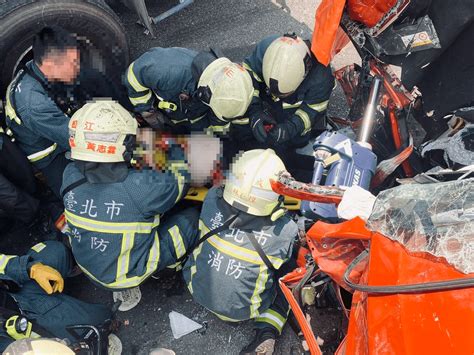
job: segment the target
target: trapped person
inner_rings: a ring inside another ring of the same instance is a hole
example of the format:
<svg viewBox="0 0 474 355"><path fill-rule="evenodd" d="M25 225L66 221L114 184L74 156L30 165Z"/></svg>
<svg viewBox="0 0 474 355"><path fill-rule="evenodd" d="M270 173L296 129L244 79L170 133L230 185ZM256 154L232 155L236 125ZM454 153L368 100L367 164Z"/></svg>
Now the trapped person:
<svg viewBox="0 0 474 355"><path fill-rule="evenodd" d="M140 114L152 128L169 130L176 133L186 133L190 131L197 131L208 130L220 132L229 127L229 122L240 118L247 110L252 98L253 92L252 82L248 73L239 65L226 58L219 58L212 52L198 52L184 48L163 48L157 47L149 50L131 64L124 76L124 84L127 88L130 101L134 107L134 111Z"/></svg>
<svg viewBox="0 0 474 355"><path fill-rule="evenodd" d="M188 209L176 214L169 214L170 209L185 196L189 186L189 174L183 148L179 145L172 145L167 152L168 170L162 171L131 169L130 163L137 133L137 121L119 104L112 101L98 101L87 104L74 114L70 123L71 158L75 161L66 167L61 191L65 208L65 217L70 228L69 238L73 254L78 265L93 282L113 291L129 290L125 292L115 292L114 297L124 300L120 310L128 310L138 304L141 296L137 286L157 271L173 265L197 240L198 211Z"/></svg>
<svg viewBox="0 0 474 355"><path fill-rule="evenodd" d="M45 330L50 336L75 340L66 329L66 326L84 324L99 327L112 316L111 310L105 305L87 303L62 293L64 286L64 279L71 274L73 262L70 252L62 243L54 241L46 241L33 246L25 256L17 256L0 254L0 293L4 302L1 317L5 318L6 322L0 331L0 350L3 351L9 344L23 336L30 336L32 331L42 335ZM30 321L34 322L33 327L24 330L7 326L10 320L13 324L19 316L25 317Z"/></svg>
<svg viewBox="0 0 474 355"><path fill-rule="evenodd" d="M298 233L298 227L282 207L283 199L271 189L270 179L276 178L278 173L285 170L283 163L272 149L262 150L258 149L245 152L234 162L225 186L212 188L208 193L203 204L199 225L200 243L191 253L183 268L184 279L195 301L207 308L223 320L235 322L255 318L256 338L242 350L241 354L272 354L276 337L280 334L287 318L289 307L278 286L278 278L286 273L293 254L293 244Z"/></svg>

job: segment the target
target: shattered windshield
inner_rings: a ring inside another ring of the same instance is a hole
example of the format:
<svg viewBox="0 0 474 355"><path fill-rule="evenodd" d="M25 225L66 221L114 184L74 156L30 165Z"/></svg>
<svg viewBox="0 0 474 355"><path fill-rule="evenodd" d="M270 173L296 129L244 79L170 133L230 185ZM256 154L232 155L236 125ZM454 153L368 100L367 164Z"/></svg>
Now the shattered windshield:
<svg viewBox="0 0 474 355"><path fill-rule="evenodd" d="M428 184L415 184L403 185L385 191L379 194L368 222L368 226L371 230L380 232L391 239L403 244L409 251L418 252L426 252L438 257L444 257L448 263L465 273L474 273L474 178L466 180Z"/></svg>

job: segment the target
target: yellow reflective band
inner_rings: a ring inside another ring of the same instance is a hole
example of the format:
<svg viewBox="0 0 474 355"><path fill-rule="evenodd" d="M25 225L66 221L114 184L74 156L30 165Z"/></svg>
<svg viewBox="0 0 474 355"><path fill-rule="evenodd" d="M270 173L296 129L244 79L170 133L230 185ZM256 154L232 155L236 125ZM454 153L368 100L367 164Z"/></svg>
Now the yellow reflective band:
<svg viewBox="0 0 474 355"><path fill-rule="evenodd" d="M6 255L2 254L0 254L0 274L5 274L5 270L8 263L10 259L14 258L15 256Z"/></svg>
<svg viewBox="0 0 474 355"><path fill-rule="evenodd" d="M30 162L36 162L44 158L52 153L57 148L57 144L55 142L53 145L39 152L28 155L27 158Z"/></svg>
<svg viewBox="0 0 474 355"><path fill-rule="evenodd" d="M5 112L6 116L7 117L12 121L16 122L19 125L23 124L17 115L16 112L11 103L10 97L11 85L17 80L15 78L9 85L6 92L7 93L6 98ZM13 91L11 94L14 95Z"/></svg>
<svg viewBox="0 0 474 355"><path fill-rule="evenodd" d="M100 281L98 279L79 263L77 263L83 272L91 279L107 288L114 289L119 289L135 287L139 285L148 277L156 271L158 267L160 255L160 244L159 237L157 233L155 233L154 244L150 250L149 257L147 263L147 267L146 271L143 275L139 276L135 276L130 278L123 277L120 279L108 284ZM125 266L122 270L129 268L129 257L125 264ZM125 252L124 244L122 244L122 252ZM133 245L133 240L134 239L130 240L132 247ZM121 269L118 264L117 271ZM121 256L124 254L126 253L122 253Z"/></svg>
<svg viewBox="0 0 474 355"><path fill-rule="evenodd" d="M46 246L47 245L43 243L39 243L30 248L34 251L38 253L42 251Z"/></svg>
<svg viewBox="0 0 474 355"><path fill-rule="evenodd" d="M282 316L277 312L273 310L269 309L263 313L257 318L256 317L255 321L268 323L272 325L281 333L282 330L286 321L285 317Z"/></svg>
<svg viewBox="0 0 474 355"><path fill-rule="evenodd" d="M222 125L212 125L207 127L206 129L206 133L210 134L217 133L225 133L229 130L230 124L230 122L226 123L228 124ZM226 121L219 119L220 120L224 122Z"/></svg>
<svg viewBox="0 0 474 355"><path fill-rule="evenodd" d="M154 272L158 267L159 260L160 256L160 244L158 232L155 232L154 241L154 242L150 251L147 263L146 275L148 275Z"/></svg>
<svg viewBox="0 0 474 355"><path fill-rule="evenodd" d="M241 247L235 245L222 239L215 234L206 241L215 248L221 252L230 256L236 259L259 265L265 264L264 263L261 258L256 251L251 250ZM267 255L273 266L277 269L283 264L283 260L279 258Z"/></svg>
<svg viewBox="0 0 474 355"><path fill-rule="evenodd" d="M178 226L173 226L172 228L168 229L168 231L171 236L173 243L176 255L177 260L178 259L183 256L186 252L185 244L179 229Z"/></svg>
<svg viewBox="0 0 474 355"><path fill-rule="evenodd" d="M259 97L260 93L260 91L256 89L254 89L253 94L254 97Z"/></svg>
<svg viewBox="0 0 474 355"><path fill-rule="evenodd" d="M192 282L194 274L197 272L197 259L202 250L204 243L202 243L193 251L192 255L194 260L194 264L190 269L190 281L188 284L188 288L192 295L193 291Z"/></svg>
<svg viewBox="0 0 474 355"><path fill-rule="evenodd" d="M210 231L201 219L200 218L199 223L200 236L199 239L200 239L206 234Z"/></svg>
<svg viewBox="0 0 474 355"><path fill-rule="evenodd" d="M136 106L140 104L145 104L151 99L152 95L151 91L149 89L148 93L142 96L134 98L135 97L129 97L129 99L132 104L132 105Z"/></svg>
<svg viewBox="0 0 474 355"><path fill-rule="evenodd" d="M322 102L314 104L308 104L307 106L312 109L318 112L322 112L326 110L328 106L329 100L327 100Z"/></svg>
<svg viewBox="0 0 474 355"><path fill-rule="evenodd" d="M71 225L90 231L101 233L115 234L136 233L151 233L154 228L159 225L160 219L158 215L155 218L153 222L118 222L120 223L98 221L78 216L65 209L66 222Z"/></svg>
<svg viewBox="0 0 474 355"><path fill-rule="evenodd" d="M244 125L249 124L250 120L249 118L243 118L241 119L234 120L230 123L233 124L240 125Z"/></svg>
<svg viewBox="0 0 474 355"><path fill-rule="evenodd" d="M94 281L109 289L119 289L130 288L138 286L148 277L151 275L147 273L141 276L135 276L131 278L128 278L122 281L115 281L111 283L104 283L99 280L76 260L77 264L86 275Z"/></svg>
<svg viewBox="0 0 474 355"><path fill-rule="evenodd" d="M178 187L178 195L175 201L176 202L178 202L183 196L183 191L185 183L185 177L180 171L180 170L184 170L188 171L188 166L186 163L182 162L172 162L169 169L175 177L177 181Z"/></svg>
<svg viewBox="0 0 474 355"><path fill-rule="evenodd" d="M132 86L133 89L138 92L142 92L150 89L140 84L133 71L134 62L129 67L128 69L127 76L128 83Z"/></svg>
<svg viewBox="0 0 474 355"><path fill-rule="evenodd" d="M133 247L134 237L134 233L125 233L122 238L121 249L120 254L117 260L117 264L116 281L119 282L126 280L126 276L128 272L130 255L131 251Z"/></svg>
<svg viewBox="0 0 474 355"><path fill-rule="evenodd" d="M309 115L304 111L300 109L299 109L294 113L299 117L300 117L303 122L304 126L304 129L301 135L305 135L307 133L311 130L311 121Z"/></svg>
<svg viewBox="0 0 474 355"><path fill-rule="evenodd" d="M282 104L282 108L285 109L297 108L300 107L303 101L298 101L300 102L297 102L293 104L291 104L283 102Z"/></svg>
<svg viewBox="0 0 474 355"><path fill-rule="evenodd" d="M210 311L214 314L219 318L224 321L231 322L239 322L243 320L241 320L233 319L219 314L213 311Z"/></svg>
<svg viewBox="0 0 474 355"><path fill-rule="evenodd" d="M264 265L260 265L259 275L256 281L255 288L252 296L250 300L251 301L250 312L250 318L256 318L259 314L258 310L261 304L261 299L260 294L265 290L265 286L267 282L268 278L268 269Z"/></svg>

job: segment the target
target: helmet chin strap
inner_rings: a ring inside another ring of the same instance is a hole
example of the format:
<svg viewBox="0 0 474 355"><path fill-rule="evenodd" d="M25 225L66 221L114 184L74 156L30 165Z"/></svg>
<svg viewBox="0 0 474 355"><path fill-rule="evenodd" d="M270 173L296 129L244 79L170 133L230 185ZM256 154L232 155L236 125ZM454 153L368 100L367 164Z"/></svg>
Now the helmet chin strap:
<svg viewBox="0 0 474 355"><path fill-rule="evenodd" d="M282 208L284 201L284 196L280 195L278 199L278 203L274 208L271 213L270 216L271 221L275 221L281 217L286 213L286 210L283 206Z"/></svg>

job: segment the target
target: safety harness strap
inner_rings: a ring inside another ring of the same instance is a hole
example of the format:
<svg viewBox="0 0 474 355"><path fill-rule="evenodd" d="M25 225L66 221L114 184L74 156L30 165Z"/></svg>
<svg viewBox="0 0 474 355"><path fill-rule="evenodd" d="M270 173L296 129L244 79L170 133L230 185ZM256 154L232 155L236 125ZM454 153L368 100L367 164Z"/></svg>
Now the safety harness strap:
<svg viewBox="0 0 474 355"><path fill-rule="evenodd" d="M276 270L275 268L258 242L255 237L252 233L246 233L255 250L258 254L269 270L272 270L274 273Z"/></svg>
<svg viewBox="0 0 474 355"><path fill-rule="evenodd" d="M228 219L220 226L216 228L211 230L202 237L194 247L194 248L190 249L181 257L177 260L178 264L186 260L193 251L201 245L201 244L212 236L228 228L233 221L239 216L239 213L233 215Z"/></svg>

